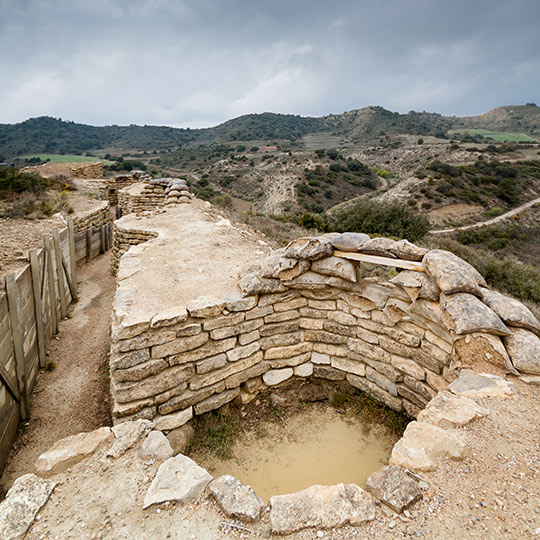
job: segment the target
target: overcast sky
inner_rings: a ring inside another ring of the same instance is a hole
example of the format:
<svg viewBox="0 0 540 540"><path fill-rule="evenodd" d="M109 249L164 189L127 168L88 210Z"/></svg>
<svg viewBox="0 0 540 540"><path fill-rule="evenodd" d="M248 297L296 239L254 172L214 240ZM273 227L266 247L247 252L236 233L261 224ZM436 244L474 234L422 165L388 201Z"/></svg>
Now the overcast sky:
<svg viewBox="0 0 540 540"><path fill-rule="evenodd" d="M500 105L540 102L540 0L54 0L0 0L0 123L14 123L42 114L90 124L152 124L204 128L243 114L266 111L318 116L374 105L401 112L424 110L458 116L478 114Z"/></svg>

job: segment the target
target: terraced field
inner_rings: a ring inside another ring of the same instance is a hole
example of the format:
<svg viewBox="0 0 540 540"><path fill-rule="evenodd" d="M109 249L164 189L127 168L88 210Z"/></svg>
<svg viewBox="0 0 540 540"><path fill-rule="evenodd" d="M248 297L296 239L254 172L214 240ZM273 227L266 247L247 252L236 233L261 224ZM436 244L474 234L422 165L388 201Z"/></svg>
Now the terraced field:
<svg viewBox="0 0 540 540"><path fill-rule="evenodd" d="M480 135L487 138L502 142L537 142L534 138L522 133L502 132L484 130L482 129L462 129L458 130L452 130L448 132L450 136L454 135Z"/></svg>

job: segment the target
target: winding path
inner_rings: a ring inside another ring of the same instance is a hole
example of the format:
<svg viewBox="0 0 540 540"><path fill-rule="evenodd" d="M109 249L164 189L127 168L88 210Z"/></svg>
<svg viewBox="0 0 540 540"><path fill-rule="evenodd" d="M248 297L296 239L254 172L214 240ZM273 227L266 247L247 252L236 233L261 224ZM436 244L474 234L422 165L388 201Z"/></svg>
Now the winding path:
<svg viewBox="0 0 540 540"><path fill-rule="evenodd" d="M478 222L471 225L445 229L439 230L431 230L430 233L433 234L440 234L451 233L456 231L472 229L479 228L491 225L516 215L524 210L533 206L536 204L540 204L540 196L511 210L496 217L489 220L485 221Z"/></svg>

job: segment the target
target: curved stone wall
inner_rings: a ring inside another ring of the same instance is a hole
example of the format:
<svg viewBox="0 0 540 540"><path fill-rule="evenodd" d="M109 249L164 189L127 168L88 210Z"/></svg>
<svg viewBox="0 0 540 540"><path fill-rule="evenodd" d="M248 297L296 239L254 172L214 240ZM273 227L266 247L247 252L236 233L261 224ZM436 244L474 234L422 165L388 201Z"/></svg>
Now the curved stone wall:
<svg viewBox="0 0 540 540"><path fill-rule="evenodd" d="M481 358L505 366L509 372L523 367L523 360L512 346L516 338L539 341L540 325L525 306L486 288L482 277L470 265L448 252L437 250L427 251L404 241L397 242L387 239L366 240L365 235L343 234L294 241L242 275L238 284L243 292L224 299L199 298L168 312L151 314L129 326L124 325L120 307L115 307L111 356L111 388L115 422L131 418L153 419L158 429L173 429L188 421L195 414L202 414L237 399L243 403L251 401L262 388L278 384L292 377L317 377L346 381L395 409L416 417L430 399L456 377L458 370ZM388 282L361 278L358 265L366 263L384 264L401 270ZM526 365L526 370L535 374L535 366Z"/></svg>

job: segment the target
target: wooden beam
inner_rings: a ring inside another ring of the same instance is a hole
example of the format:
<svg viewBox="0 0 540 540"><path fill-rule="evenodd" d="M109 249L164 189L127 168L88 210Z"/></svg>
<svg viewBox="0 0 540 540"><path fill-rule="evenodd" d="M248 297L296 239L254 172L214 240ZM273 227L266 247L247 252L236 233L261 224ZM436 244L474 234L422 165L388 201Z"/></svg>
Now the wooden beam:
<svg viewBox="0 0 540 540"><path fill-rule="evenodd" d="M73 220L70 218L68 218L68 233L69 245L70 271L71 281L73 285L71 292L73 300L78 300L77 280L76 269L75 237Z"/></svg>
<svg viewBox="0 0 540 540"><path fill-rule="evenodd" d="M59 292L61 309L61 318L64 319L67 313L67 297L65 288L64 277L64 272L62 262L62 255L61 251L59 235L59 231L56 226L53 230L53 242L55 255L57 275L57 280Z"/></svg>
<svg viewBox="0 0 540 540"><path fill-rule="evenodd" d="M13 379L13 378L0 363L0 382L4 382L8 389L8 390L13 396L17 402L20 402L20 394L19 390L17 386L17 381Z"/></svg>
<svg viewBox="0 0 540 540"><path fill-rule="evenodd" d="M92 227L89 227L86 231L86 263L90 262L91 258L92 246Z"/></svg>
<svg viewBox="0 0 540 540"><path fill-rule="evenodd" d="M410 270L422 272L425 272L425 268L421 262L419 262L397 259L352 252L345 252L337 250L333 253L336 257L368 263Z"/></svg>
<svg viewBox="0 0 540 540"><path fill-rule="evenodd" d="M76 296L77 292L76 289L76 285L70 277L68 267L68 265L62 252L61 255L62 265L65 273L72 298L72 300L75 298L74 293Z"/></svg>
<svg viewBox="0 0 540 540"><path fill-rule="evenodd" d="M40 278L40 269L37 254L37 249L34 248L29 250L29 254L31 270L32 285L34 300L34 309L36 324L38 347L38 355L40 368L44 368L46 364L45 349L45 339L43 319L43 312L41 299Z"/></svg>
<svg viewBox="0 0 540 540"><path fill-rule="evenodd" d="M19 304L17 286L14 273L5 275L5 282L12 333L14 349L16 364L17 378L20 395L20 411L22 420L26 420L29 415L29 395L27 383L27 373L26 364L24 356L23 341L21 329Z"/></svg>
<svg viewBox="0 0 540 540"><path fill-rule="evenodd" d="M44 235L43 238L46 254L49 297L50 309L51 313L52 331L53 335L58 333L58 316L56 306L57 305L56 296L52 252L51 239L49 235Z"/></svg>
<svg viewBox="0 0 540 540"><path fill-rule="evenodd" d="M104 226L101 226L99 230L100 236L99 234L100 244L99 253L102 254L105 252L105 231Z"/></svg>

